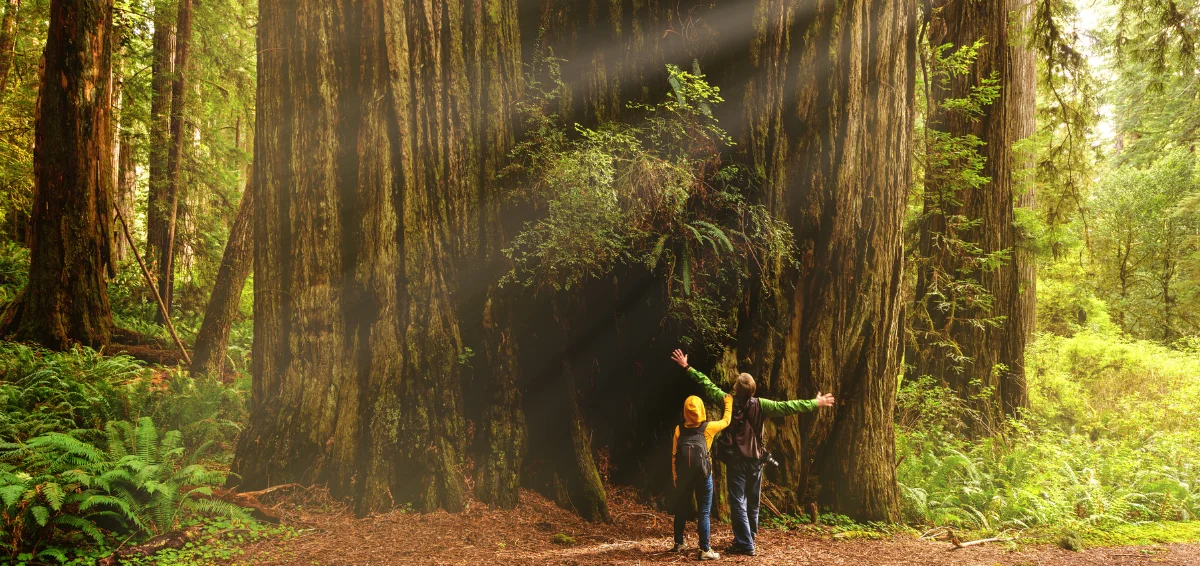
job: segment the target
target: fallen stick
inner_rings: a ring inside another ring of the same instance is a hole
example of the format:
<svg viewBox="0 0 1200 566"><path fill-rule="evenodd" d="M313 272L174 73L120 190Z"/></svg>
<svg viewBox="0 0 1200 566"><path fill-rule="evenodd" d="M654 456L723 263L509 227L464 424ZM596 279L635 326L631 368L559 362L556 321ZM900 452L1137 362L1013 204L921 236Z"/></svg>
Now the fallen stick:
<svg viewBox="0 0 1200 566"><path fill-rule="evenodd" d="M180 339L170 318L165 305L143 260L142 259L137 247L130 234L128 226L120 211L120 207L113 207L123 227L123 232L130 247L134 254L141 269L143 275L155 298L162 316L174 341L180 350L184 359L189 366L191 365L191 359L184 345Z"/></svg>
<svg viewBox="0 0 1200 566"><path fill-rule="evenodd" d="M994 542L1011 541L1012 539L995 537L966 542L960 542L956 539L952 541L953 546L949 550L953 551L963 548Z"/></svg>
<svg viewBox="0 0 1200 566"><path fill-rule="evenodd" d="M783 518L784 516L769 500L764 497L760 497L760 502L773 512L777 517Z"/></svg>
<svg viewBox="0 0 1200 566"><path fill-rule="evenodd" d="M299 483L289 483L287 484L282 484L270 487L260 490L244 492L238 492L244 496L257 497L271 493L278 490L302 487Z"/></svg>

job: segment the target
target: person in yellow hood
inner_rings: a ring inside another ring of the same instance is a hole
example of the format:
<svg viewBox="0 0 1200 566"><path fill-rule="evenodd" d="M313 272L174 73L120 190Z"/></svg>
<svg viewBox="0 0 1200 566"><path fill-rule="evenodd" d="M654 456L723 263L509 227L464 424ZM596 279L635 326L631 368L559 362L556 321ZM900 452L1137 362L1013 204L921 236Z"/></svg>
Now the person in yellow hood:
<svg viewBox="0 0 1200 566"><path fill-rule="evenodd" d="M685 550L684 534L690 503L690 496L694 493L699 512L698 531L700 551L699 560L716 560L720 556L710 547L710 515L713 492L712 465L709 453L713 440L719 432L729 425L732 414L732 395L725 395L723 417L716 421L706 421L705 406L698 396L688 396L683 407L684 425L676 427L672 447L672 473L676 496L673 553Z"/></svg>

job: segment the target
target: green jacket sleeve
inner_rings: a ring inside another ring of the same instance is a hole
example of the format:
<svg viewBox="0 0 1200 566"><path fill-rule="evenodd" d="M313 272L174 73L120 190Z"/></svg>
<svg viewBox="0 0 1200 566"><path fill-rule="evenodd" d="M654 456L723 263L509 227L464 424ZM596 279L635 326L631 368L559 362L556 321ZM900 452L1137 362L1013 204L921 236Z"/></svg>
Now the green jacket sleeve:
<svg viewBox="0 0 1200 566"><path fill-rule="evenodd" d="M817 407L817 401L810 399L804 399L785 401L775 401L759 398L759 404L764 414L768 417L781 417L803 412L814 411Z"/></svg>
<svg viewBox="0 0 1200 566"><path fill-rule="evenodd" d="M688 376L690 377L704 388L705 396L714 403L721 403L726 394L704 374L692 367L688 367L687 372Z"/></svg>

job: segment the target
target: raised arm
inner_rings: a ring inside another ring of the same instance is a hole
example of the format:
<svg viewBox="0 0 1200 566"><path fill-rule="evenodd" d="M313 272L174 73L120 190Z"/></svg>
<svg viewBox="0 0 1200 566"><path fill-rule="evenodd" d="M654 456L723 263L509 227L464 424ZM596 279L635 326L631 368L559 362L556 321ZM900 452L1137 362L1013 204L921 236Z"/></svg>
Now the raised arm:
<svg viewBox="0 0 1200 566"><path fill-rule="evenodd" d="M705 397L715 403L720 403L726 394L704 374L689 365L687 361L687 355L677 348L672 354L672 360L682 367L686 369L688 376L701 385L704 390Z"/></svg>

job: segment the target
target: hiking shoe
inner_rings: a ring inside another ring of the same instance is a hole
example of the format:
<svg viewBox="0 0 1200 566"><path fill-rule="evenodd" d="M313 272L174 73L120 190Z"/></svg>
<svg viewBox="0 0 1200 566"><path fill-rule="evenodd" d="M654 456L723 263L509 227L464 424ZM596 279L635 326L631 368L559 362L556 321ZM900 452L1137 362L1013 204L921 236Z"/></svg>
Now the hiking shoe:
<svg viewBox="0 0 1200 566"><path fill-rule="evenodd" d="M707 550L701 551L699 555L699 560L704 561L718 560L720 557L718 553L711 549Z"/></svg>
<svg viewBox="0 0 1200 566"><path fill-rule="evenodd" d="M686 548L686 544L682 543L677 543L671 548L670 552L674 553L683 552Z"/></svg>
<svg viewBox="0 0 1200 566"><path fill-rule="evenodd" d="M754 548L747 548L735 545L726 549L726 554L733 555L752 556L756 555Z"/></svg>

